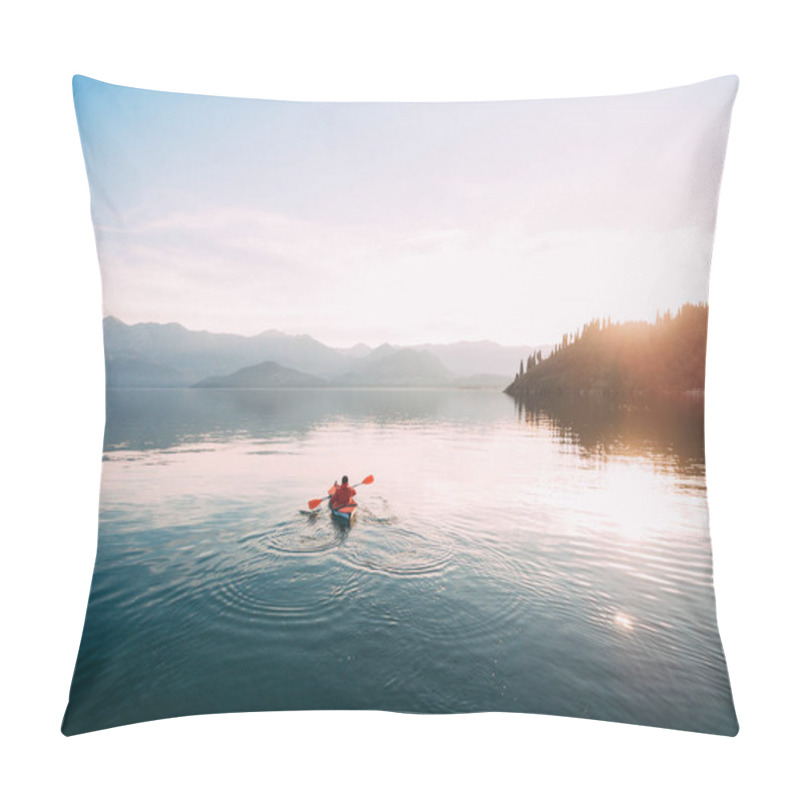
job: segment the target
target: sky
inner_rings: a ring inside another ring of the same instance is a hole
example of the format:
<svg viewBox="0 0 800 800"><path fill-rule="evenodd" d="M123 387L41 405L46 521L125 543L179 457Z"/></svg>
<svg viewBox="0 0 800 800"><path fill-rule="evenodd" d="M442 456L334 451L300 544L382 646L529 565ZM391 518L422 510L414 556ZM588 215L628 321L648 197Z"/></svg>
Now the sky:
<svg viewBox="0 0 800 800"><path fill-rule="evenodd" d="M738 83L731 77L645 94L589 99L457 103L317 103L235 99L129 89L78 77L73 81L77 115L87 169L103 286L104 312L127 322L178 322L191 329L252 335L268 329L312 336L334 347L489 339L507 345L551 343L595 317L654 320L656 313L706 299L717 202L730 110Z"/></svg>

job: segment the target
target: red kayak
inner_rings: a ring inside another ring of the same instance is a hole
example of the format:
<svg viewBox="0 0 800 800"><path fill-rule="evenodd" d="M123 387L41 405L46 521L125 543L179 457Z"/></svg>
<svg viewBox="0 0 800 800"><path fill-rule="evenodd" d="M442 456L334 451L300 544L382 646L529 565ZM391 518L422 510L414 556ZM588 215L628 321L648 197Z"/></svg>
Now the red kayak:
<svg viewBox="0 0 800 800"><path fill-rule="evenodd" d="M347 505L335 508L331 504L331 497L335 492L338 486L334 485L328 491L329 498L328 503L332 516L335 520L347 525L351 525L355 517L357 505L354 501Z"/></svg>

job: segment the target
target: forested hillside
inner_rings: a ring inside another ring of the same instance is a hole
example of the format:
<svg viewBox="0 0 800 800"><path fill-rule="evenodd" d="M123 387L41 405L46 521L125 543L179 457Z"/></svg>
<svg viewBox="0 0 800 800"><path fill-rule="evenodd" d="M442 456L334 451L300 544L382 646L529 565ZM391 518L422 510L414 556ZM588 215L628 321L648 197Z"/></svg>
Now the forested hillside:
<svg viewBox="0 0 800 800"><path fill-rule="evenodd" d="M593 320L572 334L566 334L548 357L543 358L540 351L533 352L521 365L514 381L504 391L519 399L566 394L585 394L620 397L651 393L681 392L704 389L708 304L684 304L676 314L658 315L655 323L637 322L613 323L609 320Z"/></svg>

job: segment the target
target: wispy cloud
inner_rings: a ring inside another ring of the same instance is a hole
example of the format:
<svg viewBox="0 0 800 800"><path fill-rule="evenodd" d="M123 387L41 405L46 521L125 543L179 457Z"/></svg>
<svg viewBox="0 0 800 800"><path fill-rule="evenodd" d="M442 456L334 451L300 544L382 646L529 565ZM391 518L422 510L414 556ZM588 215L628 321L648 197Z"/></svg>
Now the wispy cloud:
<svg viewBox="0 0 800 800"><path fill-rule="evenodd" d="M526 234L515 219L477 230L333 225L243 209L222 209L213 213L180 214L130 230L103 230L101 244L107 310L124 319L138 319L138 309L146 308L154 321L179 320L190 326L250 333L274 327L291 333L310 332L342 345L363 339L403 341L492 338L506 342L548 341L592 316L610 314L621 319L652 315L658 307L704 297L704 272L697 268L695 253L711 247L709 235L700 229L633 235L611 230L551 231L545 236Z"/></svg>
<svg viewBox="0 0 800 800"><path fill-rule="evenodd" d="M176 321L194 327L254 334L266 328L311 333L334 343L490 338L508 343L553 341L593 316L637 318L704 297L731 84L712 82L695 87L631 98L537 103L459 104L335 104L227 103L224 121L215 116L212 98L140 96L135 115L110 121L100 95L95 113L104 139L97 142L93 201L107 310L128 321Z"/></svg>

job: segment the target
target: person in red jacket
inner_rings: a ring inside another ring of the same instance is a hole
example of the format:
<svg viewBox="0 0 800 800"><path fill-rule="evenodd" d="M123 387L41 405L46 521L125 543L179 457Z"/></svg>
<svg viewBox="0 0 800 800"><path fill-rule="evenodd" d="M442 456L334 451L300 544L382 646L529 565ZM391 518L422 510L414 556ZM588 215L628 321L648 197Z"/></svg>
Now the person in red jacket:
<svg viewBox="0 0 800 800"><path fill-rule="evenodd" d="M341 485L335 481L330 500L331 508L335 510L339 509L345 506L353 504L352 499L356 494L356 490L349 486L349 480L347 475L342 477Z"/></svg>

